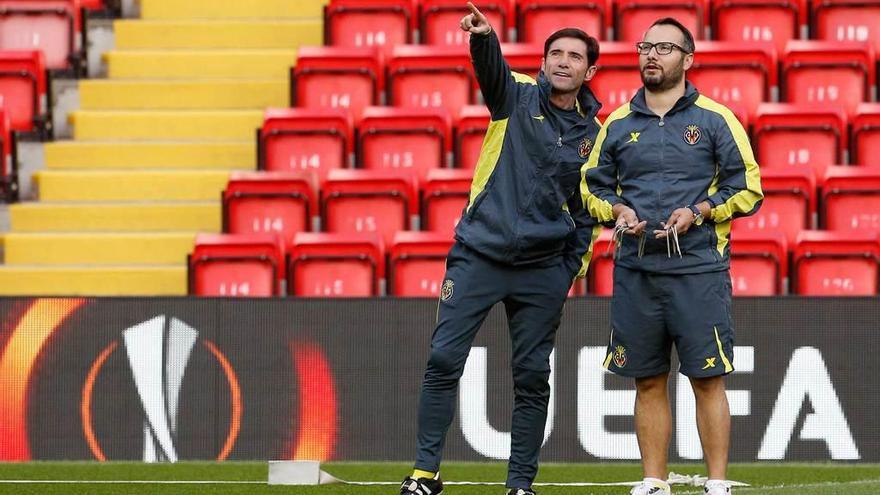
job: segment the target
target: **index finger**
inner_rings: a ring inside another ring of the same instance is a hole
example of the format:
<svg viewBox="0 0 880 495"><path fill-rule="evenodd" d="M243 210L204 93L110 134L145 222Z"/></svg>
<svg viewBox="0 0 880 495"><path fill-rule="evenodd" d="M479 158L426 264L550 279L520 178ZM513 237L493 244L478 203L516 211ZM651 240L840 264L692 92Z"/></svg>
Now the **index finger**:
<svg viewBox="0 0 880 495"><path fill-rule="evenodd" d="M483 15L475 5L471 2L467 2L467 5L471 12L476 16L480 17L484 17Z"/></svg>

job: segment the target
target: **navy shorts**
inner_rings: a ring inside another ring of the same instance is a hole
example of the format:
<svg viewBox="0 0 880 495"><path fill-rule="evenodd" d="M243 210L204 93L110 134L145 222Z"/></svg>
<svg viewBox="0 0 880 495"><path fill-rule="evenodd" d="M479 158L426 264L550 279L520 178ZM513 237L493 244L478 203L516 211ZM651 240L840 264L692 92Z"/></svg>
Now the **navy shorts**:
<svg viewBox="0 0 880 495"><path fill-rule="evenodd" d="M611 332L604 367L617 374L637 378L648 377L670 372L671 347L674 342L680 363L680 372L688 377L697 378L725 375L733 371L733 354L734 332L731 320L731 283L728 271L680 275L661 274L632 270L616 266L614 270L614 286L611 307Z"/></svg>

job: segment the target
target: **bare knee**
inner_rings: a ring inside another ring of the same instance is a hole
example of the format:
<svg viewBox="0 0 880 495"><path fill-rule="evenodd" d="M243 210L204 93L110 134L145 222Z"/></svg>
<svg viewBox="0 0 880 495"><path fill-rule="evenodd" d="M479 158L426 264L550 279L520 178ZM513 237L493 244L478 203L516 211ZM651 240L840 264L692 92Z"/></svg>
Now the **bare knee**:
<svg viewBox="0 0 880 495"><path fill-rule="evenodd" d="M666 396L668 384L668 374L664 373L650 377L638 378L635 381L638 396L647 397Z"/></svg>
<svg viewBox="0 0 880 495"><path fill-rule="evenodd" d="M725 390L724 376L714 376L716 377L698 378L690 378L690 382L692 386L695 395L698 399L702 397L715 397L724 394Z"/></svg>

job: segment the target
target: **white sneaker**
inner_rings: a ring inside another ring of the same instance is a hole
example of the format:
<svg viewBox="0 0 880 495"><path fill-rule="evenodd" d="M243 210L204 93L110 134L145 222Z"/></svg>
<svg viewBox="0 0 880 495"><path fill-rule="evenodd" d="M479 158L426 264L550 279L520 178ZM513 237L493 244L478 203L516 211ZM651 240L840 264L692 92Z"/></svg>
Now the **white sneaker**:
<svg viewBox="0 0 880 495"><path fill-rule="evenodd" d="M732 491L724 482L714 481L709 481L704 486L704 491L705 495L731 495Z"/></svg>
<svg viewBox="0 0 880 495"><path fill-rule="evenodd" d="M658 481L652 481L646 480L631 489L630 495L671 495L671 490L668 484Z"/></svg>

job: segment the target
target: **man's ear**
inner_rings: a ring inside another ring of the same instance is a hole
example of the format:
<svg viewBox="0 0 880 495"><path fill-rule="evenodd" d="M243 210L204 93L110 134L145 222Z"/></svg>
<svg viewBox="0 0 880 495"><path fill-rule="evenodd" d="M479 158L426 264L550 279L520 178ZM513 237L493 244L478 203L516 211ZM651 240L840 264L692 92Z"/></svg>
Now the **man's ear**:
<svg viewBox="0 0 880 495"><path fill-rule="evenodd" d="M684 69L685 71L689 70L692 66L694 61L694 55L695 54L691 53L685 55L684 64Z"/></svg>
<svg viewBox="0 0 880 495"><path fill-rule="evenodd" d="M587 70L585 75L584 82L588 82L594 77L597 72L598 68L597 66L590 66Z"/></svg>

